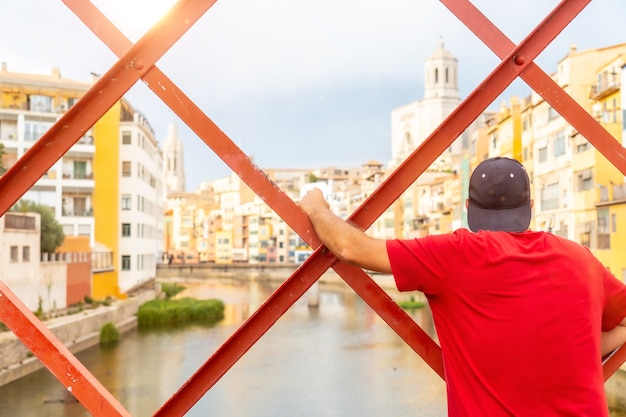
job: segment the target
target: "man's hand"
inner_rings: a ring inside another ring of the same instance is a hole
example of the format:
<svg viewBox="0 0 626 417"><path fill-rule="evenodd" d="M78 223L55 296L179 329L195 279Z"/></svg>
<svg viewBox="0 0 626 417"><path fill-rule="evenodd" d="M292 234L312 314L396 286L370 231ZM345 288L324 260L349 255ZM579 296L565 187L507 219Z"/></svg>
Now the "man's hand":
<svg viewBox="0 0 626 417"><path fill-rule="evenodd" d="M309 191L302 199L299 204L310 219L317 235L324 245L340 260L371 270L386 273L391 273L391 267L387 254L385 241L367 236L364 232L336 216L330 210L330 205L325 201L322 191L316 188Z"/></svg>
<svg viewBox="0 0 626 417"><path fill-rule="evenodd" d="M317 211L321 209L329 209L330 207L326 201L321 190L317 188L313 188L303 197L299 204L300 206L305 212L309 217Z"/></svg>
<svg viewBox="0 0 626 417"><path fill-rule="evenodd" d="M603 357L612 352L619 347L626 343L626 318L624 318L621 323L614 328L606 332L602 332L601 343L601 348Z"/></svg>

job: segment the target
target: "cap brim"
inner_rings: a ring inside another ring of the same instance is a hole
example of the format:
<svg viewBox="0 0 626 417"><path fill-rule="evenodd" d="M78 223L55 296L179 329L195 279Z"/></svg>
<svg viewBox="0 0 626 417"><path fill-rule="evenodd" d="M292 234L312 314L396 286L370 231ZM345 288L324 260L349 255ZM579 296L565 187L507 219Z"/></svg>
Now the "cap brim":
<svg viewBox="0 0 626 417"><path fill-rule="evenodd" d="M470 202L468 206L468 226L471 231L476 232L483 230L497 231L518 232L526 231L529 227L531 218L531 208L530 203L516 208L497 210L484 209L476 206Z"/></svg>

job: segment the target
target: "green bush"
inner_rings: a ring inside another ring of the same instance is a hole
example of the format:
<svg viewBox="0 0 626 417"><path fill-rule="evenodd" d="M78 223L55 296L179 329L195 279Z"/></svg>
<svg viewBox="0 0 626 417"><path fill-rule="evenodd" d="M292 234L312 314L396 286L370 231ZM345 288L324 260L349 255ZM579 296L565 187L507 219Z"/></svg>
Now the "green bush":
<svg viewBox="0 0 626 417"><path fill-rule="evenodd" d="M144 327L174 326L179 324L194 323L206 325L212 325L224 318L224 305L222 301L214 299L204 300L199 300L187 297L179 299L157 299L149 301L140 306L137 315L139 327Z"/></svg>
<svg viewBox="0 0 626 417"><path fill-rule="evenodd" d="M107 322L101 327L100 334L100 345L107 345L116 344L120 339L120 334L118 330L115 325L111 322Z"/></svg>
<svg viewBox="0 0 626 417"><path fill-rule="evenodd" d="M161 285L161 289L164 294L166 299L169 299L173 297L184 290L186 287L183 286L176 283L162 283Z"/></svg>
<svg viewBox="0 0 626 417"><path fill-rule="evenodd" d="M416 301L414 297L412 295L408 301L402 301L398 302L398 304L402 309L407 310L414 310L422 308L425 306L425 303L420 301Z"/></svg>

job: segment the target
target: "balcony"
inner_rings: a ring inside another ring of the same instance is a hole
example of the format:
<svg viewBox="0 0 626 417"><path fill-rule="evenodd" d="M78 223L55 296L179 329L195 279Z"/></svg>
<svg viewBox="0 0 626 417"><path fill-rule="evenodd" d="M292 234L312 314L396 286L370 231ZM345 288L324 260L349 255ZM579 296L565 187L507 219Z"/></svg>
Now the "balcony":
<svg viewBox="0 0 626 417"><path fill-rule="evenodd" d="M591 86L589 92L589 99L597 101L602 99L620 90L621 84L619 80L615 79L610 81L607 79L602 79L599 83Z"/></svg>
<svg viewBox="0 0 626 417"><path fill-rule="evenodd" d="M62 216L69 217L93 217L93 211L91 208L87 209L70 209L72 208L67 209L63 208L65 209L62 209Z"/></svg>
<svg viewBox="0 0 626 417"><path fill-rule="evenodd" d="M93 174L92 172L70 171L64 171L63 174L63 179L82 179L93 180Z"/></svg>
<svg viewBox="0 0 626 417"><path fill-rule="evenodd" d="M617 204L626 203L626 183L622 184L612 184L609 186L600 186L599 191L598 200L595 205L596 207L600 207L612 205Z"/></svg>

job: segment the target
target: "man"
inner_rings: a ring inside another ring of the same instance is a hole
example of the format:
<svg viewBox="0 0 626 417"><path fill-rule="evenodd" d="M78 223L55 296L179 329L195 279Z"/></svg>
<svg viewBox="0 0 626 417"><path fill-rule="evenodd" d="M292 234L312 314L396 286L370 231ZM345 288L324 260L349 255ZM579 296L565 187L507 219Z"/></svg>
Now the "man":
<svg viewBox="0 0 626 417"><path fill-rule="evenodd" d="M448 412L450 416L608 416L600 358L626 342L626 286L618 280L583 246L548 233L529 231L532 204L528 174L520 163L509 158L493 158L482 162L471 175L467 202L469 230L460 229L453 233L408 240L382 240L373 238L334 215L319 190L311 190L300 202L324 245L340 259L366 269L393 274L399 291L423 291L429 301L443 354L448 396Z"/></svg>

